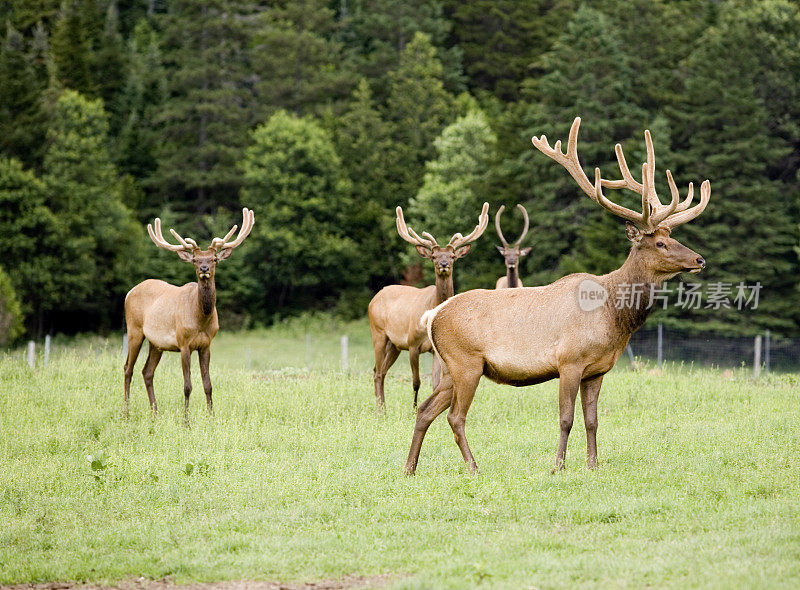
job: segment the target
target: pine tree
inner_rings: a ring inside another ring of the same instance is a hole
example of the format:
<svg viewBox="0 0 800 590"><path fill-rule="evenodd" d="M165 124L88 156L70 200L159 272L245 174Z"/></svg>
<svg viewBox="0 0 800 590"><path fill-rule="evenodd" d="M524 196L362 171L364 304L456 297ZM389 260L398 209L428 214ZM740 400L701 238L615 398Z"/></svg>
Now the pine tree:
<svg viewBox="0 0 800 590"><path fill-rule="evenodd" d="M97 48L94 53L95 59L94 69L98 85L99 96L103 99L106 105L115 106L126 79L126 67L125 44L119 29L119 15L116 0L112 0L108 3L102 32L97 41Z"/></svg>
<svg viewBox="0 0 800 590"><path fill-rule="evenodd" d="M12 285L9 277L0 266L0 346L6 346L14 341L23 333L24 329L23 324L24 318L21 304Z"/></svg>
<svg viewBox="0 0 800 590"><path fill-rule="evenodd" d="M252 30L250 9L244 9L244 3L219 0L177 0L169 4L169 13L157 16L162 32L164 62L170 100L163 105L153 120L157 127L156 142L157 171L147 180L148 187L179 210L195 214L209 211L218 205L233 205L242 180L235 166L241 158L254 113L254 106L247 56Z"/></svg>
<svg viewBox="0 0 800 590"><path fill-rule="evenodd" d="M240 284L241 301L262 315L285 309L299 309L334 302L350 288L362 283L360 252L351 238L348 217L355 207L351 194L351 186L329 135L315 122L278 111L264 124L257 127L252 136L253 144L247 150L242 166L245 184L242 194L242 203L258 212L255 226L239 259L249 268L249 281Z"/></svg>
<svg viewBox="0 0 800 590"><path fill-rule="evenodd" d="M51 56L54 64L56 80L64 87L69 88L91 97L97 96L98 84L94 70L96 60L94 45L99 8L97 3L90 0L65 0L62 4L51 37Z"/></svg>
<svg viewBox="0 0 800 590"><path fill-rule="evenodd" d="M453 102L452 96L445 90L442 79L442 67L428 36L418 32L401 53L399 67L390 73L390 93L387 103L387 115L393 123L392 137L396 148L396 162L390 171L391 179L397 186L399 204L404 204L420 187L426 161L434 156L433 141L447 123Z"/></svg>

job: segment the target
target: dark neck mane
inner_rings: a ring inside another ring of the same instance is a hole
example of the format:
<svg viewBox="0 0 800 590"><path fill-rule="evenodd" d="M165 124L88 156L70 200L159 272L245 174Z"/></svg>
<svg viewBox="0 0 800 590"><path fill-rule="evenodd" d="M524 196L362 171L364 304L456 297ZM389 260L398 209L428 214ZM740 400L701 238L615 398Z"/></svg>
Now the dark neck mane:
<svg viewBox="0 0 800 590"><path fill-rule="evenodd" d="M645 265L634 245L624 264L618 269L602 277L602 282L608 293L609 303L619 328L627 333L631 334L642 326L655 307L651 303L652 292L659 289L663 281L671 277L658 276ZM616 307L618 300L622 303L621 307Z"/></svg>
<svg viewBox="0 0 800 590"><path fill-rule="evenodd" d="M198 301L202 314L206 316L211 315L215 309L216 299L216 292L214 280L209 280L205 281L201 280L198 283Z"/></svg>
<svg viewBox="0 0 800 590"><path fill-rule="evenodd" d="M507 287L511 288L515 288L518 286L519 282L518 268L516 267L512 268L507 266Z"/></svg>
<svg viewBox="0 0 800 590"><path fill-rule="evenodd" d="M454 290L452 274L451 274L446 277L440 277L437 273L436 278L436 303L438 304L442 303L454 295Z"/></svg>

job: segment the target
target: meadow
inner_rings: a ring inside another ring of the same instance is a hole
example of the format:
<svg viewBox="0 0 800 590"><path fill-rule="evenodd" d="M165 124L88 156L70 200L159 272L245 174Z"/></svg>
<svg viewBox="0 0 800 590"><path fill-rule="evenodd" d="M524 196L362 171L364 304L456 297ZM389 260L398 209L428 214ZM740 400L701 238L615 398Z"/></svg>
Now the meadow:
<svg viewBox="0 0 800 590"><path fill-rule="evenodd" d="M87 339L55 345L49 366L30 371L18 350L0 359L0 584L46 581L112 582L138 577L176 581L260 580L305 581L385 574L389 588L534 588L591 587L796 588L800 583L800 412L797 374L769 375L753 382L750 372L668 366L662 371L616 368L607 376L600 398L599 469L587 471L581 410L577 410L564 473L550 474L558 435L557 382L517 390L483 381L469 415L466 432L482 472L468 475L444 416L434 422L425 441L416 477L401 474L414 426L408 359L404 352L386 380L387 416L376 417L367 324L296 323L288 326L237 334L221 332L211 351L216 416L207 416L195 358L190 429L182 427L182 383L178 355L166 353L155 377L160 416L150 416L138 363L132 387L131 420L122 420L122 356L118 340ZM350 367L345 373L339 366L339 335L350 336ZM312 349L306 353L305 333L311 334ZM429 382L423 381L422 397L430 392Z"/></svg>

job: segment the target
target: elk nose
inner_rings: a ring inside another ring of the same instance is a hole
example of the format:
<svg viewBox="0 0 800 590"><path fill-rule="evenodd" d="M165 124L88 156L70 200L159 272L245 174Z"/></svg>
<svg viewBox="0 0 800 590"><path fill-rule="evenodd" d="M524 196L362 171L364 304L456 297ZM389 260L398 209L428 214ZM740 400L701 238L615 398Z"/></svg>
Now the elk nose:
<svg viewBox="0 0 800 590"><path fill-rule="evenodd" d="M203 273L207 273L209 270L209 265L205 264L201 265L200 264L199 271Z"/></svg>
<svg viewBox="0 0 800 590"><path fill-rule="evenodd" d="M697 264L702 268L706 267L705 266L705 261L703 257L698 257L696 260Z"/></svg>

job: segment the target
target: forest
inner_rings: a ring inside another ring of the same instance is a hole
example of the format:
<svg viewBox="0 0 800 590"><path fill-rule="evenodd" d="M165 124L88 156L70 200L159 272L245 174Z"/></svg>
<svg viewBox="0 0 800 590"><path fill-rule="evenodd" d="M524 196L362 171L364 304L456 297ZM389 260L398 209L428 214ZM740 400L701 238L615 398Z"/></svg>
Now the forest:
<svg viewBox="0 0 800 590"><path fill-rule="evenodd" d="M575 115L581 115L580 157L591 179L596 165L606 178L620 178L613 147L620 142L630 163L645 161L643 131L650 128L655 146L659 195L669 195L664 171L669 168L681 190L710 178L713 193L707 211L673 235L708 260L704 273L683 280L708 285L761 284L757 309L659 309L658 320L687 331L746 336L769 328L776 336L800 336L798 254L800 250L800 2L787 0L470 0L261 0L8 0L0 4L0 268L0 346L26 335L120 330L126 291L149 276L180 284L193 280L194 268L150 243L145 226L155 218L204 245L241 221L242 206L257 213L252 235L216 272L220 314L224 329L263 325L300 312L324 310L349 318L364 316L369 300L381 286L399 281L432 283L431 266L396 235L394 208L402 205L409 225L443 239L474 228L482 202L506 206L505 236L515 235L523 224L514 206L521 202L530 213L529 253L520 263L525 286L543 285L571 272L607 273L623 262L629 248L623 223L588 199L564 170L532 147L531 135L565 138ZM491 287L505 271L491 228L455 270L456 291ZM614 200L635 208L637 195L615 190Z"/></svg>

